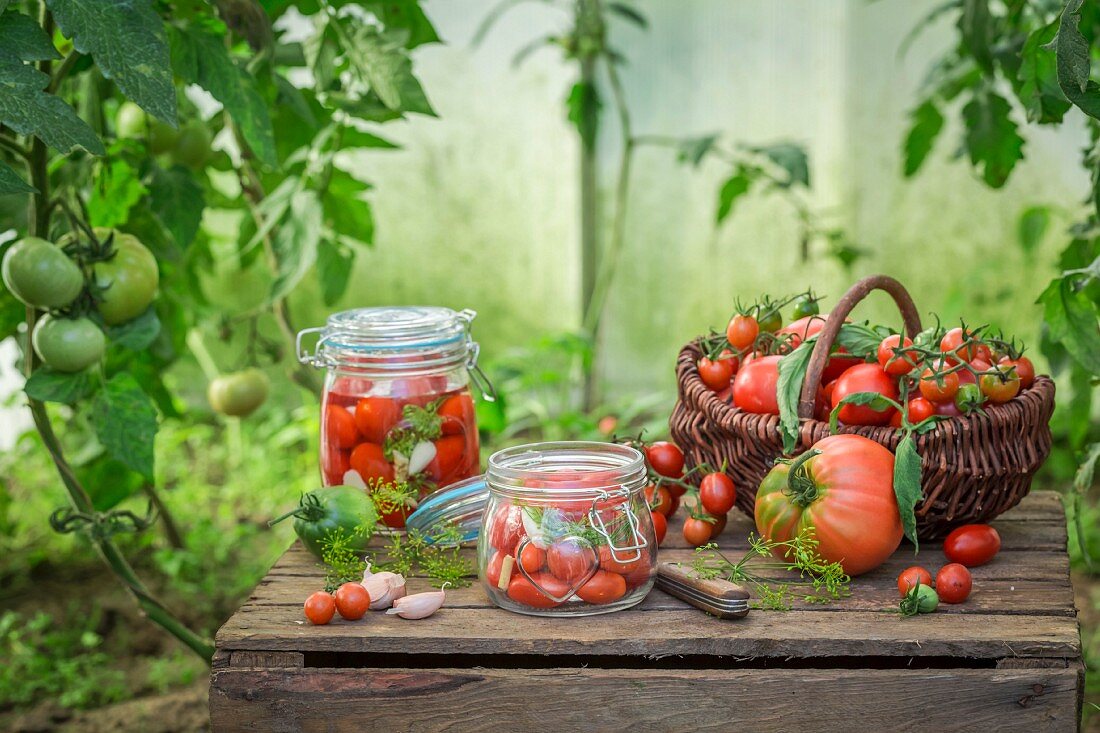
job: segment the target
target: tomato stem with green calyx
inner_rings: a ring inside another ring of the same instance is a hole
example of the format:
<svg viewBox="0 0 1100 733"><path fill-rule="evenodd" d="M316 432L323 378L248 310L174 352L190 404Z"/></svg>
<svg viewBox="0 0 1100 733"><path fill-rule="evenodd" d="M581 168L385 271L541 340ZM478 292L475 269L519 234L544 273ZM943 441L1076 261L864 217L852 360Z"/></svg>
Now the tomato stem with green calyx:
<svg viewBox="0 0 1100 733"><path fill-rule="evenodd" d="M796 505L805 508L817 500L820 488L809 473L808 462L813 458L821 454L821 450L811 449L792 460L787 479L787 488L784 492Z"/></svg>
<svg viewBox="0 0 1100 733"><path fill-rule="evenodd" d="M308 493L301 496L299 506L267 522L268 526L273 526L291 517L299 518L311 523L321 518L324 513L319 501L315 495Z"/></svg>

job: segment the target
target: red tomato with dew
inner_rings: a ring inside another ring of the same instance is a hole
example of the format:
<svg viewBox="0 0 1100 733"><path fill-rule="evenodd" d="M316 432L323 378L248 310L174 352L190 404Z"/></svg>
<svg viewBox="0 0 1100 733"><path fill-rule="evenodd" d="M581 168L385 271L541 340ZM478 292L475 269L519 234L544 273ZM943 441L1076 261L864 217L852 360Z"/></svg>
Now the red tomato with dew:
<svg viewBox="0 0 1100 733"><path fill-rule="evenodd" d="M1001 540L998 531L989 525L981 524L967 524L954 529L945 539L943 545L944 554L951 562L961 564L967 567L974 567L986 564L994 558L1001 548Z"/></svg>

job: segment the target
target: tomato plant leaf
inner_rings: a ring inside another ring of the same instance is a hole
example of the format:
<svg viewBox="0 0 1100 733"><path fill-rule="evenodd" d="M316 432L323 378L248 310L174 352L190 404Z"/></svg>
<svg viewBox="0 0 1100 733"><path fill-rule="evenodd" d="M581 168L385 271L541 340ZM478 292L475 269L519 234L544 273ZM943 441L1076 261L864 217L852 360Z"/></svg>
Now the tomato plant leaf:
<svg viewBox="0 0 1100 733"><path fill-rule="evenodd" d="M1100 373L1100 333L1097 329L1098 316L1096 304L1082 291L1074 288L1074 275L1054 279L1037 300L1044 305L1044 319L1049 330L1049 336L1051 340L1062 345L1074 360L1093 374Z"/></svg>
<svg viewBox="0 0 1100 733"><path fill-rule="evenodd" d="M122 463L106 454L102 454L85 464L74 468L78 478L85 487L96 510L106 511L116 506L126 499L140 491L145 479Z"/></svg>
<svg viewBox="0 0 1100 733"><path fill-rule="evenodd" d="M1017 133L1017 126L1010 118L1011 107L1004 98L990 89L985 89L976 93L963 109L963 116L966 126L964 142L972 164L979 170L986 184L993 188L999 188L1003 186L1018 161L1023 158L1024 139Z"/></svg>
<svg viewBox="0 0 1100 733"><path fill-rule="evenodd" d="M88 2L84 0L47 0L46 4L62 32L71 39L76 50L93 57L101 73L113 81L123 93L152 115L172 125L176 124L177 106L168 46L165 35L164 24L150 0L123 0L116 2Z"/></svg>
<svg viewBox="0 0 1100 733"><path fill-rule="evenodd" d="M713 149L715 144L720 137L716 133L695 138L689 138L681 140L677 143L677 158L679 162L688 162L697 167L708 153Z"/></svg>
<svg viewBox="0 0 1100 733"><path fill-rule="evenodd" d="M737 200L748 192L752 182L746 171L742 168L738 167L733 175L726 180L719 192L719 203L716 215L716 223L720 224L730 215Z"/></svg>
<svg viewBox="0 0 1100 733"><path fill-rule="evenodd" d="M1043 239L1050 223L1050 209L1045 206L1033 206L1023 210L1018 223L1018 241L1022 250L1029 255L1033 253Z"/></svg>
<svg viewBox="0 0 1100 733"><path fill-rule="evenodd" d="M61 58L48 36L39 24L31 17L13 10L4 11L0 10L0 48L0 53L6 53L22 61L27 62Z"/></svg>
<svg viewBox="0 0 1100 733"><path fill-rule="evenodd" d="M921 460L911 435L906 435L899 444L895 452L895 460L893 484L905 535L919 551L919 544L916 531L915 505L923 499L921 484Z"/></svg>
<svg viewBox="0 0 1100 733"><path fill-rule="evenodd" d="M55 150L66 153L75 147L81 147L95 155L103 155L105 151L103 144L89 125L77 115L74 109L58 97L44 91L49 82L49 76L8 56L0 54L0 116L0 121L20 134L36 136Z"/></svg>
<svg viewBox="0 0 1100 733"><path fill-rule="evenodd" d="M373 243L374 226L373 211L369 201L364 198L364 194L370 189L370 185L357 179L342 169L334 169L329 182L328 194L323 201L325 223L340 234L365 244Z"/></svg>
<svg viewBox="0 0 1100 733"><path fill-rule="evenodd" d="M44 366L35 370L27 380L24 389L27 395L32 399L44 402L54 402L71 405L93 394L99 383L94 373L87 370L72 373L57 371Z"/></svg>
<svg viewBox="0 0 1100 733"><path fill-rule="evenodd" d="M34 193L37 189L25 182L16 172L16 171L2 161L0 161L0 196L17 194Z"/></svg>
<svg viewBox="0 0 1100 733"><path fill-rule="evenodd" d="M441 42L436 30L417 2L405 2L401 3L387 2L376 2L363 5L378 17L386 28L391 29L401 28L407 31L407 37L404 47L411 50L421 45Z"/></svg>
<svg viewBox="0 0 1100 733"><path fill-rule="evenodd" d="M178 247L184 249L191 243L198 232L205 206L204 190L189 168L177 164L168 169L154 167L149 183L150 205L153 211L172 235Z"/></svg>
<svg viewBox="0 0 1100 733"><path fill-rule="evenodd" d="M346 291L356 256L355 251L339 242L325 237L319 244L317 255L317 271L321 287L322 299L325 305L330 306L334 305Z"/></svg>
<svg viewBox="0 0 1100 733"><path fill-rule="evenodd" d="M904 177L911 177L920 169L934 145L936 139L943 128L944 118L934 101L930 97L911 112L910 116L912 123L904 144Z"/></svg>
<svg viewBox="0 0 1100 733"><path fill-rule="evenodd" d="M347 59L353 70L386 107L397 112L414 112L435 116L421 86L412 73L411 62L403 46L409 34L402 32L382 32L375 26L359 25L348 38Z"/></svg>
<svg viewBox="0 0 1100 733"><path fill-rule="evenodd" d="M112 345L117 345L133 351L139 351L147 348L155 341L161 330L161 325L154 306L150 306L145 312L131 320L116 326L109 326L106 332Z"/></svg>
<svg viewBox="0 0 1100 733"><path fill-rule="evenodd" d="M131 469L151 480L154 472L154 440L157 429L157 412L152 402L131 374L120 373L113 376L96 395L91 405L90 418L95 433L110 455Z"/></svg>
<svg viewBox="0 0 1100 733"><path fill-rule="evenodd" d="M267 104L257 87L256 80L232 58L225 44L225 27L219 21L208 21L181 27L173 26L170 36L173 68L180 77L203 88L224 105L249 147L262 162L274 166L277 162L274 134Z"/></svg>
<svg viewBox="0 0 1100 733"><path fill-rule="evenodd" d="M19 300L5 287L0 289L0 341L17 334L21 324L25 322L26 314L26 306Z"/></svg>
<svg viewBox="0 0 1100 733"><path fill-rule="evenodd" d="M877 349L881 341L888 333L888 329L878 330L866 324L856 323L843 323L840 328L836 341L836 346L842 347L853 356L866 359L874 357L877 353Z"/></svg>
<svg viewBox="0 0 1100 733"><path fill-rule="evenodd" d="M90 223L97 227L116 227L128 221L130 211L143 197L148 191L139 178L136 172L124 159L114 158L97 166L88 203Z"/></svg>
<svg viewBox="0 0 1100 733"><path fill-rule="evenodd" d="M801 394L801 389L816 339L810 339L800 344L794 351L780 359L778 363L777 400L780 412L780 429L785 453L791 453L797 445L799 434L799 425L798 406Z"/></svg>
<svg viewBox="0 0 1100 733"><path fill-rule="evenodd" d="M595 144L602 104L597 88L594 84L579 81L573 85L566 100L567 114L567 119L575 126L586 149L592 150Z"/></svg>
<svg viewBox="0 0 1100 733"><path fill-rule="evenodd" d="M994 32L994 25L993 18L990 12L988 0L963 0L961 13L957 24L964 47L968 50L971 56L986 73L992 75L993 71L993 55L991 49Z"/></svg>
<svg viewBox="0 0 1100 733"><path fill-rule="evenodd" d="M371 148L384 149L400 149L400 145L367 131L360 130L350 125L343 127L341 134L341 149Z"/></svg>
<svg viewBox="0 0 1100 733"><path fill-rule="evenodd" d="M1083 0L1069 0L1060 18L1057 34L1053 41L1057 62L1057 74L1059 86L1067 98L1089 116L1100 119L1100 86L1090 80L1091 68L1091 58L1089 42L1082 33L1080 28Z"/></svg>
<svg viewBox="0 0 1100 733"><path fill-rule="evenodd" d="M1054 123L1061 122L1065 113L1072 106L1061 89L1059 82L1056 55L1049 45L1055 38L1057 31L1057 23L1051 23L1030 33L1021 51L1021 65L1017 77L1019 99L1024 103L1029 120L1041 123Z"/></svg>
<svg viewBox="0 0 1100 733"><path fill-rule="evenodd" d="M810 173L807 153L801 145L788 142L784 142L766 146L748 148L753 152L767 157L771 162L785 171L788 177L776 184L781 188L789 188L795 185L810 187Z"/></svg>
<svg viewBox="0 0 1100 733"><path fill-rule="evenodd" d="M277 275L269 297L274 301L286 296L298 284L313 265L317 257L317 250L322 230L321 203L313 190L303 190L296 193L291 200L289 216L275 234L272 241L273 250L277 264Z"/></svg>

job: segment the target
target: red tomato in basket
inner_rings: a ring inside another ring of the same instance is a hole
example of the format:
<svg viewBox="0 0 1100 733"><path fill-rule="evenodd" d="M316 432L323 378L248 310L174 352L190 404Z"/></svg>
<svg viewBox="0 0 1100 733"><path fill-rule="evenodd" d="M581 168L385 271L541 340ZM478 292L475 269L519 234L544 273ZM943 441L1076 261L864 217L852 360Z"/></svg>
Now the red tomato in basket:
<svg viewBox="0 0 1100 733"><path fill-rule="evenodd" d="M929 417L935 414L935 405L923 397L914 397L908 401L906 409L906 414L912 424L918 424ZM892 427L898 428L902 427L902 413L895 410L890 423Z"/></svg>
<svg viewBox="0 0 1100 733"><path fill-rule="evenodd" d="M935 414L945 417L961 417L963 414L954 401L949 402L939 403L934 403Z"/></svg>
<svg viewBox="0 0 1100 733"><path fill-rule="evenodd" d="M945 538L943 545L944 554L950 562L962 564L967 567L976 567L989 562L994 558L1001 548L1001 540L998 531L989 525L981 524L969 524L958 527Z"/></svg>
<svg viewBox="0 0 1100 733"><path fill-rule="evenodd" d="M603 570L599 570L585 583L576 592L577 596L588 603L597 604L607 604L620 599L625 595L627 588L626 580L621 575Z"/></svg>
<svg viewBox="0 0 1100 733"><path fill-rule="evenodd" d="M325 409L325 436L330 446L342 449L351 449L359 442L359 434L355 419L348 410L338 405L329 403Z"/></svg>
<svg viewBox="0 0 1100 733"><path fill-rule="evenodd" d="M787 335L791 337L789 342L792 347L796 347L807 339L818 334L824 327L828 314L807 315L776 331L776 335Z"/></svg>
<svg viewBox="0 0 1100 733"><path fill-rule="evenodd" d="M891 334L883 339L877 349L877 360L880 366L888 375L896 377L910 373L920 361L920 356L918 352L906 349L912 345L912 340L906 336L903 340L899 334Z"/></svg>
<svg viewBox="0 0 1100 733"><path fill-rule="evenodd" d="M396 401L386 397L365 397L357 403L355 411L355 421L359 431L365 440L373 443L382 444L390 430L401 420L401 410Z"/></svg>
<svg viewBox="0 0 1100 733"><path fill-rule="evenodd" d="M597 555L590 545L583 541L575 538L566 537L553 542L546 553L547 567L552 575L571 586L575 586L591 573L597 562Z"/></svg>
<svg viewBox="0 0 1100 733"><path fill-rule="evenodd" d="M734 373L734 365L728 360L712 360L704 356L698 361L697 366L700 377L704 384L712 391L720 392L729 385Z"/></svg>
<svg viewBox="0 0 1100 733"><path fill-rule="evenodd" d="M865 363L863 359L856 357L833 355L828 361L822 375L822 382L826 383L837 380L843 373L852 367ZM847 353L842 349L838 349L838 354L843 354Z"/></svg>
<svg viewBox="0 0 1100 733"><path fill-rule="evenodd" d="M549 598L541 592L519 572L513 574L509 582L507 592L508 597L517 602L535 608L552 608L558 606L563 601L557 601ZM538 573L531 576L538 585L556 598L561 598L569 592L570 587L559 579L549 573Z"/></svg>
<svg viewBox="0 0 1100 733"><path fill-rule="evenodd" d="M940 349L945 353L950 353L963 360L969 362L979 358L987 362L992 362L991 352L988 346L982 343L972 343L964 347L963 341L974 337L972 332L964 332L960 326L946 332L940 343Z"/></svg>
<svg viewBox="0 0 1100 733"><path fill-rule="evenodd" d="M394 481L394 470L392 465L385 459L382 446L374 443L360 443L350 454L349 461L351 468L358 472L368 487L373 482L384 482L388 483Z"/></svg>
<svg viewBox="0 0 1100 733"><path fill-rule="evenodd" d="M517 546L522 538L526 536L522 521L522 508L514 505L499 505L494 513L487 529L490 545L506 554L514 555Z"/></svg>
<svg viewBox="0 0 1100 733"><path fill-rule="evenodd" d="M846 396L862 392L875 392L894 400L898 398L898 388L895 380L885 373L877 363L862 363L848 369L840 376L832 393L831 406L835 409ZM839 421L849 425L884 425L888 424L895 410L892 406L884 410L876 410L866 405L845 404L839 411Z"/></svg>
<svg viewBox="0 0 1100 733"><path fill-rule="evenodd" d="M437 453L425 469L428 475L440 486L454 481L458 476L459 469L463 466L462 460L465 452L466 444L464 436L458 435L449 435L433 441Z"/></svg>
<svg viewBox="0 0 1100 733"><path fill-rule="evenodd" d="M727 326L726 334L727 340L736 350L743 351L753 345L760 331L760 327L756 319L752 316L737 314L732 317Z"/></svg>
<svg viewBox="0 0 1100 733"><path fill-rule="evenodd" d="M1021 379L1021 388L1026 389L1030 388L1034 382L1035 376L1035 369L1033 364L1029 358L1022 356L1017 359L1013 359L1006 357L999 360L998 365L1002 367L1015 367L1017 376Z"/></svg>
<svg viewBox="0 0 1100 733"><path fill-rule="evenodd" d="M782 357L777 355L754 358L746 362L739 370L733 382L733 399L736 406L748 412L756 414L779 414L776 392L778 377L778 363Z"/></svg>
<svg viewBox="0 0 1100 733"><path fill-rule="evenodd" d="M461 434L473 429L475 422L475 409L473 401L468 393L459 393L448 398L442 403L437 414L443 418L442 431L443 436Z"/></svg>

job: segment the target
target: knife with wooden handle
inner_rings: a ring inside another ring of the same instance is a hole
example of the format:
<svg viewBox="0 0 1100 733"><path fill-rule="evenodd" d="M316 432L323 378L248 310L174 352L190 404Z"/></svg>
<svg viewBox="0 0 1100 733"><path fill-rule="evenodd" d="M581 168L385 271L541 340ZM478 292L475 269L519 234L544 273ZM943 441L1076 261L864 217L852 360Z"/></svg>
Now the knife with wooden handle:
<svg viewBox="0 0 1100 733"><path fill-rule="evenodd" d="M671 595L684 601L695 607L719 618L725 619L745 617L749 610L749 594L743 587L720 578L708 579L698 578L690 568L672 562L658 562L656 587Z"/></svg>

